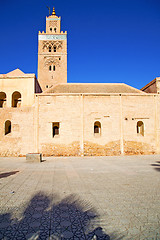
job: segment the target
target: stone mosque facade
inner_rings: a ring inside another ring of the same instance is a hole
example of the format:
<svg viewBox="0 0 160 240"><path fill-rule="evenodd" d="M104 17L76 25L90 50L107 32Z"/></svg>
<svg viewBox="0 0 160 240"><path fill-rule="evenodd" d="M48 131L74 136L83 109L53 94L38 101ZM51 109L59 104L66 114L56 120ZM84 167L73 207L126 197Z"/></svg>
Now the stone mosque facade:
<svg viewBox="0 0 160 240"><path fill-rule="evenodd" d="M38 80L34 74L27 74L18 69L6 74L0 74L0 156L24 156L28 153L41 153L45 156L98 156L140 154L160 154L160 77L158 77L139 90L123 83L67 83L67 32L61 31L61 18L56 16L54 8L53 13L48 17L46 17L46 32L39 32L38 39Z"/></svg>

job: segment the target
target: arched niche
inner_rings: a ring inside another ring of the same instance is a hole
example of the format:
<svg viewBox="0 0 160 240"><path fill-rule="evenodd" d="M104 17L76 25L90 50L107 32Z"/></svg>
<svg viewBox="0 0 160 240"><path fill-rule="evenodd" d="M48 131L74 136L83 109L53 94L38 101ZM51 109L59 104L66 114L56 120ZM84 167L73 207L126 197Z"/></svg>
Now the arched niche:
<svg viewBox="0 0 160 240"><path fill-rule="evenodd" d="M138 121L137 124L137 134L140 135L144 136L144 123L142 121Z"/></svg>
<svg viewBox="0 0 160 240"><path fill-rule="evenodd" d="M5 107L6 103L6 93L4 92L0 92L0 108L1 108Z"/></svg>
<svg viewBox="0 0 160 240"><path fill-rule="evenodd" d="M5 122L5 135L9 134L10 132L11 134L11 122L12 121L8 120Z"/></svg>
<svg viewBox="0 0 160 240"><path fill-rule="evenodd" d="M101 133L101 123L99 121L95 121L97 122L94 122L94 134L97 135L97 134L100 135Z"/></svg>
<svg viewBox="0 0 160 240"><path fill-rule="evenodd" d="M15 91L12 95L12 107L15 107L16 108L21 106L21 94L17 91Z"/></svg>

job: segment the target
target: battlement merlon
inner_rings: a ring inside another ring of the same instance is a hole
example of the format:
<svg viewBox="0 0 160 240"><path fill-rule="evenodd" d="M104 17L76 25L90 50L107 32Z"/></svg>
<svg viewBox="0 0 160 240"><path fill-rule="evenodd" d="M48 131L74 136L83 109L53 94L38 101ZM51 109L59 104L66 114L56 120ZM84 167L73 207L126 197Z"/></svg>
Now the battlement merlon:
<svg viewBox="0 0 160 240"><path fill-rule="evenodd" d="M61 31L60 33L56 33L52 34L53 35L58 35L62 34L63 35L67 35L67 31ZM38 34L41 35L45 35L43 34L47 35L52 35L50 33L47 34L46 32L42 31L43 32L39 31Z"/></svg>
<svg viewBox="0 0 160 240"><path fill-rule="evenodd" d="M56 16L52 16L52 15L48 17L46 15L46 21L49 20L57 20L55 21L60 20L61 22L61 17Z"/></svg>

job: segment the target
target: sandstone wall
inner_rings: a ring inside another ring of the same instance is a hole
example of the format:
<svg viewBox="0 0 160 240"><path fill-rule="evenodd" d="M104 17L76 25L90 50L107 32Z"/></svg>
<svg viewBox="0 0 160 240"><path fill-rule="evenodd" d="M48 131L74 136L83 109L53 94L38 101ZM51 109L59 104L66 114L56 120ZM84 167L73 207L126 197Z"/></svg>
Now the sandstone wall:
<svg viewBox="0 0 160 240"><path fill-rule="evenodd" d="M160 123L160 103L159 95L124 95L122 96L113 94L109 96L87 95L84 96L80 95L53 95L39 96L39 103L38 114L39 118L38 139L38 151L43 153L44 155L63 156L79 156L83 154L85 156L99 156L127 154L150 154L159 153ZM60 134L53 138L52 133L52 122L60 122ZM137 134L137 121L143 121L144 125L144 136ZM94 134L94 122L98 120L101 124L101 134Z"/></svg>
<svg viewBox="0 0 160 240"><path fill-rule="evenodd" d="M24 156L26 153L35 151L34 150L34 134L33 129L34 117L33 119L34 113L33 108L27 107L23 107L19 108L1 108L0 111L0 156ZM10 119L11 123L11 133L5 135L5 121Z"/></svg>
<svg viewBox="0 0 160 240"><path fill-rule="evenodd" d="M31 107L34 103L35 82L34 74L33 77L29 77L25 76L28 74L21 73L24 75L21 77L11 77L1 78L0 76L0 92L5 92L6 96L6 105L7 107L11 107L12 105L12 94L16 91L18 91L21 95L21 105L22 107L26 106L30 106Z"/></svg>
<svg viewBox="0 0 160 240"><path fill-rule="evenodd" d="M28 107L12 108L10 107L0 108L0 156L21 156L31 152L42 152L44 156L105 156L125 154L125 155L136 154L149 154L160 153L160 95L113 95L97 95L87 94L83 96L82 94L63 94L59 95L45 94L35 96L35 105ZM142 121L144 125L144 136L137 134L137 121ZM11 133L5 135L5 120L10 120L12 124ZM100 134L94 134L94 124L97 120L101 123L101 129ZM53 136L52 124L59 122L59 135Z"/></svg>
<svg viewBox="0 0 160 240"><path fill-rule="evenodd" d="M39 124L38 131L39 147L38 151L43 152L46 154L55 155L55 149L57 145L58 151L56 149L57 155L62 154L68 149L64 150L65 145L67 149L69 145L74 145L74 142L80 142L81 134L81 114L80 97L78 96L39 96L39 109L38 107ZM59 135L53 138L52 133L52 122L59 122L60 127L59 131ZM78 152L78 144L77 146L77 150Z"/></svg>

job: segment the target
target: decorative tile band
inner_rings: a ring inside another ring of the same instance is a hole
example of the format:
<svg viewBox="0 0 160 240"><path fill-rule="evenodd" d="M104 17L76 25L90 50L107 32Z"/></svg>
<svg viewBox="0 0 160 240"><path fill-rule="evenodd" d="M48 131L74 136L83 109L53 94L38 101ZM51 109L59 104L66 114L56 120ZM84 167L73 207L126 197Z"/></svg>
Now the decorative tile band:
<svg viewBox="0 0 160 240"><path fill-rule="evenodd" d="M61 20L60 16L59 18L46 18L46 20Z"/></svg>
<svg viewBox="0 0 160 240"><path fill-rule="evenodd" d="M38 38L38 40L66 40L67 38L67 36L65 35L39 35Z"/></svg>

